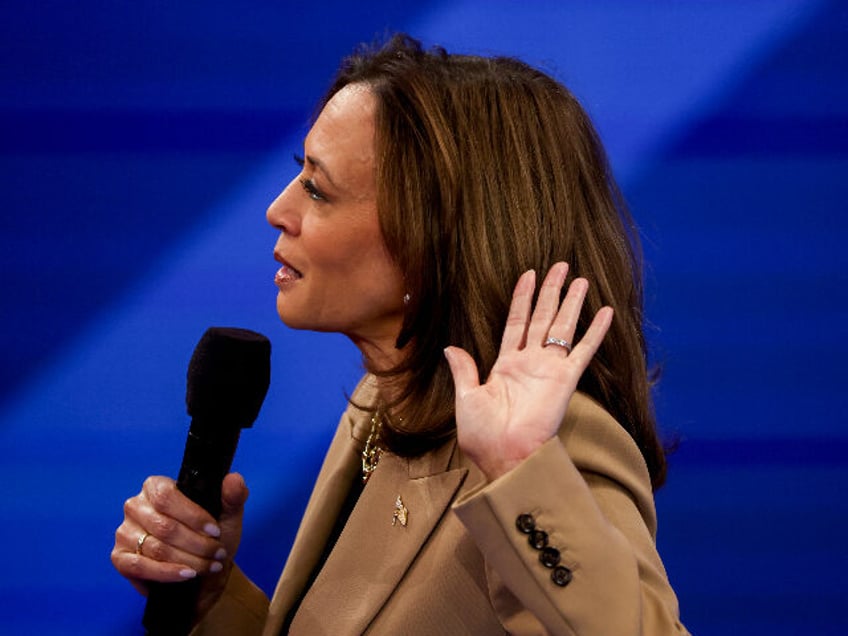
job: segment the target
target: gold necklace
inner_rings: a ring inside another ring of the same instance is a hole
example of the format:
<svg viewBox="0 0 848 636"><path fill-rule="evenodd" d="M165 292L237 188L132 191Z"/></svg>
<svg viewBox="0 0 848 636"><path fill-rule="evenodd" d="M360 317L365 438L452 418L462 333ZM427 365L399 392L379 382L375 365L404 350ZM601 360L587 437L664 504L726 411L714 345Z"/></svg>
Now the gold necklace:
<svg viewBox="0 0 848 636"><path fill-rule="evenodd" d="M380 439L381 417L379 408L372 413L370 431L361 455L362 465L362 481L364 485L368 480L378 464L382 450L379 444Z"/></svg>

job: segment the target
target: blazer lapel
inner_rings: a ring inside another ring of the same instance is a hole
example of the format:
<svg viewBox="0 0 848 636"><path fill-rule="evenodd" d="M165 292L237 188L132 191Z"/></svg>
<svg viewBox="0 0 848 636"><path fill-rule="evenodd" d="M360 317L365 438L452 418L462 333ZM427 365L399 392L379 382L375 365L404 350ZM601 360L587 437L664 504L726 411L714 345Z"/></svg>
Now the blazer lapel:
<svg viewBox="0 0 848 636"><path fill-rule="evenodd" d="M304 587L324 548L347 493L346 486L351 483L361 468L360 455L363 444L358 440L360 424L357 418L351 419L351 412L349 408L337 429L315 484L287 561L276 587L270 606L264 634L277 636L288 613Z"/></svg>
<svg viewBox="0 0 848 636"><path fill-rule="evenodd" d="M423 545L447 510L468 471L464 468L447 470L456 445L453 441L419 458L408 459L385 453L371 477L335 546L317 579L301 604L291 630L292 634L361 634L390 597ZM407 525L403 525L394 517L399 497L406 511Z"/></svg>

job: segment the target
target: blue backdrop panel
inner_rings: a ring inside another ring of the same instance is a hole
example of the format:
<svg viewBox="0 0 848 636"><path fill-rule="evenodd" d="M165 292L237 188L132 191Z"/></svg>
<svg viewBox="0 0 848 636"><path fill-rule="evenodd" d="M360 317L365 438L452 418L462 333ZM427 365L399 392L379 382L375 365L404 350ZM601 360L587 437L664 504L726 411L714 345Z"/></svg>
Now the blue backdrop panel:
<svg viewBox="0 0 848 636"><path fill-rule="evenodd" d="M571 87L594 117L643 234L648 261L648 303L654 359L664 368L656 399L663 430L680 441L666 487L658 493L661 552L680 599L684 621L695 634L844 634L848 626L844 611L848 472L844 359L848 353L844 200L848 200L848 12L843 3L764 0L727 3L507 2L341 3L112 3L84 0L76 3L42 2L0 7L0 165L5 206L0 235L0 288L4 337L0 342L0 475L6 496L0 511L0 537L9 573L0 584L0 634L138 634L143 601L110 567L109 552L123 503L149 474L177 472L188 420L183 407L186 363L207 325L237 325L265 332L273 342L272 388L256 426L243 433L236 464L252 489L239 563L268 593L273 589L327 443L361 368L356 351L343 337L293 332L280 325L274 310L274 232L264 221L264 208L297 171L290 157L299 150L314 103L340 59L357 42L399 29L453 50L516 55L552 72Z"/></svg>

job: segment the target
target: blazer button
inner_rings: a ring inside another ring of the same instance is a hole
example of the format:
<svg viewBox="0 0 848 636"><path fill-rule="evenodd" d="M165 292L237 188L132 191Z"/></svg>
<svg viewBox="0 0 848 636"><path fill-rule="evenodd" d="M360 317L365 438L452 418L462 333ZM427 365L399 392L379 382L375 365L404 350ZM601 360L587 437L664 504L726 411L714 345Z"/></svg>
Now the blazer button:
<svg viewBox="0 0 848 636"><path fill-rule="evenodd" d="M541 550L539 557L540 562L547 568L553 568L558 565L561 559L560 552L555 548L551 547L547 547Z"/></svg>
<svg viewBox="0 0 848 636"><path fill-rule="evenodd" d="M522 514L517 517L516 522L516 526L521 533L530 534L535 528L535 521L532 515L528 514Z"/></svg>
<svg viewBox="0 0 848 636"><path fill-rule="evenodd" d="M552 572L551 577L552 581L557 585L563 587L569 584L572 579L572 572L564 566L556 566Z"/></svg>
<svg viewBox="0 0 848 636"><path fill-rule="evenodd" d="M548 542L548 536L546 532L542 530L536 530L531 532L528 538L530 544L534 549L540 550L546 547Z"/></svg>

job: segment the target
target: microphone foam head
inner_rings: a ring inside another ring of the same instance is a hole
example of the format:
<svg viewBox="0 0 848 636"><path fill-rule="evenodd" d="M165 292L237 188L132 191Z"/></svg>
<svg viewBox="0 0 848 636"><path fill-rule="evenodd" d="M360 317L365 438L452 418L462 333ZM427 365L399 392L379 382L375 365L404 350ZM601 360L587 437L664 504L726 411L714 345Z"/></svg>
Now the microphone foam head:
<svg viewBox="0 0 848 636"><path fill-rule="evenodd" d="M203 335L195 349L188 367L186 402L189 415L193 418L232 423L242 428L251 427L258 414L270 384L270 341L263 335L246 329L211 327Z"/></svg>

